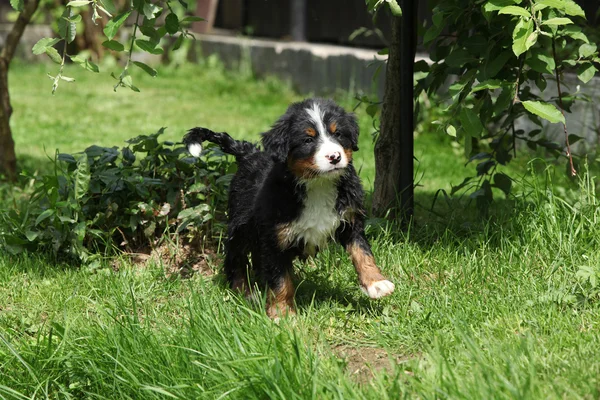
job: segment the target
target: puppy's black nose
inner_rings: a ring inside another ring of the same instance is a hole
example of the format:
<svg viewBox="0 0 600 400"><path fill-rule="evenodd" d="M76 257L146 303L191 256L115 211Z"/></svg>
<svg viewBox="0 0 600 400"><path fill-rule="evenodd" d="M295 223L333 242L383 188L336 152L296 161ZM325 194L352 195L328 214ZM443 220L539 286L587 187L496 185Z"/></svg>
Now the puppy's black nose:
<svg viewBox="0 0 600 400"><path fill-rule="evenodd" d="M334 165L338 164L341 160L341 153L339 152L334 152L325 156L328 159L330 163Z"/></svg>

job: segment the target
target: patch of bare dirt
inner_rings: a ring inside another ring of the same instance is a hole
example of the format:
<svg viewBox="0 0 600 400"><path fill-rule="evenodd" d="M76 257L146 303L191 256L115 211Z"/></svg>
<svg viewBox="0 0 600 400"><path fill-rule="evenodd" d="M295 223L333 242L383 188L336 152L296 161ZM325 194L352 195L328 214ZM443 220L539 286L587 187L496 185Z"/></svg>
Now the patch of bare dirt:
<svg viewBox="0 0 600 400"><path fill-rule="evenodd" d="M165 267L166 276L179 275L184 278L188 278L194 274L198 273L204 276L211 276L216 273L215 268L221 261L221 255L217 253L211 248L205 248L192 242L190 243L177 244L172 243L164 243L151 249L146 249L135 252L125 254L129 261L140 267L144 267L150 263L156 263ZM120 267L120 261L116 260L113 264L113 268L117 271Z"/></svg>
<svg viewBox="0 0 600 400"><path fill-rule="evenodd" d="M360 384L368 383L373 378L375 373L382 371L387 372L393 371L393 363L397 364L410 358L405 356L391 355L384 349L375 347L353 347L345 345L341 345L333 348L334 353L346 362L347 372Z"/></svg>

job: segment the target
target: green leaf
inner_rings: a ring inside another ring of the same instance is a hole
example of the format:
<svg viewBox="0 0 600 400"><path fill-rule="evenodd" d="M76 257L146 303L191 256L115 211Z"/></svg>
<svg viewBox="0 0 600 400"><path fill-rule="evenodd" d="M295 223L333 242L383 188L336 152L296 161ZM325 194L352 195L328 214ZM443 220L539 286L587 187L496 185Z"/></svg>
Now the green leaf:
<svg viewBox="0 0 600 400"><path fill-rule="evenodd" d="M155 16L162 11L162 8L154 4L150 3L144 3L143 8L143 13L146 18L146 19L151 20L157 17Z"/></svg>
<svg viewBox="0 0 600 400"><path fill-rule="evenodd" d="M108 22L105 28L104 27L104 32L108 39L112 40L118 31L118 30L128 17L131 13L131 10L126 12L118 15L112 18Z"/></svg>
<svg viewBox="0 0 600 400"><path fill-rule="evenodd" d="M581 7L571 0L538 0L536 3L549 6L559 10L567 14L567 15L585 17L585 13Z"/></svg>
<svg viewBox="0 0 600 400"><path fill-rule="evenodd" d="M117 41L111 40L109 40L104 42L103 41L102 45L107 48L116 51L124 51L124 45Z"/></svg>
<svg viewBox="0 0 600 400"><path fill-rule="evenodd" d="M484 10L488 12L497 11L507 6L509 6L515 4L515 0L491 0L486 2L484 6Z"/></svg>
<svg viewBox="0 0 600 400"><path fill-rule="evenodd" d="M85 196L88 191L90 182L90 167L88 161L88 156L84 153L77 161L77 169L75 170L74 177L75 180L74 185L74 195L76 200L78 201Z"/></svg>
<svg viewBox="0 0 600 400"><path fill-rule="evenodd" d="M494 78L506 64L514 55L509 51L504 51L495 58L490 62L485 64L482 68L482 79L487 79Z"/></svg>
<svg viewBox="0 0 600 400"><path fill-rule="evenodd" d="M542 25L564 25L573 24L572 20L568 18L551 18L542 22Z"/></svg>
<svg viewBox="0 0 600 400"><path fill-rule="evenodd" d="M483 130L483 126L479 117L473 110L465 107L462 107L459 115L459 119L462 127L469 136L477 138L480 137Z"/></svg>
<svg viewBox="0 0 600 400"><path fill-rule="evenodd" d="M179 31L179 20L176 14L172 13L170 13L165 19L165 24L164 26L167 32L168 33L172 35L173 34Z"/></svg>
<svg viewBox="0 0 600 400"><path fill-rule="evenodd" d="M140 91L137 87L133 85L132 81L132 77L129 75L128 75L124 77L123 78L121 82L127 87L131 89L136 92L140 92Z"/></svg>
<svg viewBox="0 0 600 400"><path fill-rule="evenodd" d="M62 75L60 75L60 79L67 82L73 82L76 80L73 78Z"/></svg>
<svg viewBox="0 0 600 400"><path fill-rule="evenodd" d="M433 40L437 38L444 28L444 25L437 26L433 25L429 27L429 28L425 33L423 40L423 44L426 45L433 41Z"/></svg>
<svg viewBox="0 0 600 400"><path fill-rule="evenodd" d="M457 136L457 132L455 127L452 125L448 125L446 129L446 133L450 136L452 137L456 137Z"/></svg>
<svg viewBox="0 0 600 400"><path fill-rule="evenodd" d="M32 50L33 54L38 55L45 53L48 47L52 47L62 39L58 38L42 38L33 46Z"/></svg>
<svg viewBox="0 0 600 400"><path fill-rule="evenodd" d="M531 18L531 13L529 12L525 9L521 7L515 6L507 6L502 8L501 8L498 13L499 14L505 14L519 16L527 18Z"/></svg>
<svg viewBox="0 0 600 400"><path fill-rule="evenodd" d="M198 22L205 21L205 19L200 17L194 16L188 16L186 17L185 17L179 22L183 23L194 22Z"/></svg>
<svg viewBox="0 0 600 400"><path fill-rule="evenodd" d="M24 0L10 0L10 4L15 11L22 12L23 10L24 4Z"/></svg>
<svg viewBox="0 0 600 400"><path fill-rule="evenodd" d="M173 46L172 50L174 51L178 50L181 46L183 42L184 38L183 34L182 34L178 36Z"/></svg>
<svg viewBox="0 0 600 400"><path fill-rule="evenodd" d="M76 23L78 19L73 17L73 12L71 8L66 8L57 23L58 27L58 31L59 35L69 43L73 41L76 35ZM79 19L82 18L78 15Z"/></svg>
<svg viewBox="0 0 600 400"><path fill-rule="evenodd" d="M62 59L58 52L55 48L51 47L47 47L45 50L45 52L52 61L58 64L60 64L62 63Z"/></svg>
<svg viewBox="0 0 600 400"><path fill-rule="evenodd" d="M507 195L510 193L511 188L512 184L512 180L506 174L502 173L496 173L494 176L494 181L493 185L501 190Z"/></svg>
<svg viewBox="0 0 600 400"><path fill-rule="evenodd" d="M592 55L596 52L597 48L595 44L591 44L583 43L579 48L579 55L581 58L585 58L590 56Z"/></svg>
<svg viewBox="0 0 600 400"><path fill-rule="evenodd" d="M387 3L392 13L395 17L400 17L402 16L402 12L401 8L398 4L396 0L386 0Z"/></svg>
<svg viewBox="0 0 600 400"><path fill-rule="evenodd" d="M565 121L565 116L553 105L548 103L537 101L525 101L522 103L526 110L552 123L562 122L564 125Z"/></svg>
<svg viewBox="0 0 600 400"><path fill-rule="evenodd" d="M570 37L575 40L580 40L586 43L589 43L589 40L585 34L581 31L581 27L574 25L568 25L563 28L562 33L563 34Z"/></svg>
<svg viewBox="0 0 600 400"><path fill-rule="evenodd" d="M532 51L531 56L526 58L525 63L529 66L535 71L541 73L546 73L553 74L555 67L555 62L553 57L544 52L550 50L543 48L538 48L533 50Z"/></svg>
<svg viewBox="0 0 600 400"><path fill-rule="evenodd" d="M79 65L83 68L89 71L98 73L100 71L99 70L98 66L94 63L78 55L74 56L69 56L72 61L73 62Z"/></svg>
<svg viewBox="0 0 600 400"><path fill-rule="evenodd" d="M87 0L72 0L66 5L69 7L79 7L84 6L91 3L91 1Z"/></svg>
<svg viewBox="0 0 600 400"><path fill-rule="evenodd" d="M448 55L445 60L446 64L451 67L461 67L465 64L476 59L466 50L461 48L456 48L453 52Z"/></svg>
<svg viewBox="0 0 600 400"><path fill-rule="evenodd" d="M471 92L473 93L476 92L487 89L497 89L501 87L501 85L502 81L495 79L490 79L492 80L487 80L479 83L475 86L473 88Z"/></svg>
<svg viewBox="0 0 600 400"><path fill-rule="evenodd" d="M155 77L157 76L157 71L146 64L142 62L136 61L133 62L133 63L140 68L150 75L150 76Z"/></svg>
<svg viewBox="0 0 600 400"><path fill-rule="evenodd" d="M517 57L524 53L531 45L528 39L533 32L533 23L532 19L525 21L524 19L520 19L515 28L512 35L513 39L513 44L512 46L513 52Z"/></svg>
<svg viewBox="0 0 600 400"><path fill-rule="evenodd" d="M581 66L578 71L578 77L582 82L586 83L590 81L595 75L597 71L597 70L593 64L589 62L584 62Z"/></svg>
<svg viewBox="0 0 600 400"><path fill-rule="evenodd" d="M135 42L136 44L140 49L149 53L158 55L163 53L163 49L159 47L156 47L155 44L151 43L150 41L141 39L137 39Z"/></svg>
<svg viewBox="0 0 600 400"><path fill-rule="evenodd" d="M38 225L46 219L53 215L54 215L55 211L54 209L48 209L43 212L37 217L34 225L36 226Z"/></svg>

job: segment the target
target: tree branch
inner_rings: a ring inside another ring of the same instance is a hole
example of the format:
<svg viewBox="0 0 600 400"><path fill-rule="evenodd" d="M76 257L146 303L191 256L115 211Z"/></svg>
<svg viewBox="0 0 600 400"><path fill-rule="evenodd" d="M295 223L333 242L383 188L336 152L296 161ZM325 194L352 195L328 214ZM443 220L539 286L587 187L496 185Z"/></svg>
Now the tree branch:
<svg viewBox="0 0 600 400"><path fill-rule="evenodd" d="M33 15L39 6L40 0L30 0L25 3L23 11L20 13L11 30L8 34L6 40L5 45L0 54L0 56L7 64L11 62L22 35L26 27L30 22Z"/></svg>
<svg viewBox="0 0 600 400"><path fill-rule="evenodd" d="M552 39L552 51L553 57L555 64L555 76L557 85L559 105L560 112L562 113L563 117L566 121L562 99L562 94L558 70L558 66L559 64L556 56L555 43L554 36ZM567 156L569 160L570 166L570 172L571 176L576 176L577 172L574 167L572 154L571 152L566 123L567 122L563 122L563 127L565 136L565 140L567 149Z"/></svg>

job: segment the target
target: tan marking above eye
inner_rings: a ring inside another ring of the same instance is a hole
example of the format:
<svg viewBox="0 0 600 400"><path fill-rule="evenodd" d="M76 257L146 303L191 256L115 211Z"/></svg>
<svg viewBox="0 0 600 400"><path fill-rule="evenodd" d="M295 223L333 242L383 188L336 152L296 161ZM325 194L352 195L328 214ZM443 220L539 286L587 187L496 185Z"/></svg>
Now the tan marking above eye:
<svg viewBox="0 0 600 400"><path fill-rule="evenodd" d="M315 129L311 128L307 128L305 131L306 134L312 137L316 136L316 133Z"/></svg>
<svg viewBox="0 0 600 400"><path fill-rule="evenodd" d="M336 122L332 122L329 126L329 129L331 133L335 133L337 129L337 124Z"/></svg>

